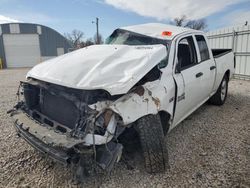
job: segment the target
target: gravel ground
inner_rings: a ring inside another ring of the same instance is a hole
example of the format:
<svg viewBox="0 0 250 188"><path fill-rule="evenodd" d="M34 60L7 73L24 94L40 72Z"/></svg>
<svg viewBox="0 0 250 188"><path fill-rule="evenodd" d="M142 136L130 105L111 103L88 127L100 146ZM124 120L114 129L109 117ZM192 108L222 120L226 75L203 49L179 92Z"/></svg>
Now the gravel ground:
<svg viewBox="0 0 250 188"><path fill-rule="evenodd" d="M83 186L88 187L178 187L250 187L250 81L231 80L229 87L229 91L228 98L224 106L219 107L205 104L178 126L170 132L166 139L167 146L169 151L170 169L164 173L160 174L152 175L145 173L143 166L143 161L139 152L133 152L128 155L128 160L119 162L111 174L112 175L97 175L86 180ZM70 169L65 168L53 162L49 159L43 157L23 140L17 137L14 129L12 120L6 113L16 102L15 94L19 81L23 79L28 69L14 69L12 70L0 70L0 187L79 187L72 180L72 175ZM129 166L135 167L132 170Z"/></svg>

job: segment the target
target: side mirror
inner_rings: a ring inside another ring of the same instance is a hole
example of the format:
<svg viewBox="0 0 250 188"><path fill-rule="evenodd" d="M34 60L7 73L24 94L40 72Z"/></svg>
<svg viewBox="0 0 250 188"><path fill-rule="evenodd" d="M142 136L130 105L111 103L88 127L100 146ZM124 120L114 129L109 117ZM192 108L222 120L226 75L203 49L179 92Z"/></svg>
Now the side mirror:
<svg viewBox="0 0 250 188"><path fill-rule="evenodd" d="M166 67L168 62L167 63L167 58L164 58L164 59L160 61L158 65L158 69L161 69Z"/></svg>

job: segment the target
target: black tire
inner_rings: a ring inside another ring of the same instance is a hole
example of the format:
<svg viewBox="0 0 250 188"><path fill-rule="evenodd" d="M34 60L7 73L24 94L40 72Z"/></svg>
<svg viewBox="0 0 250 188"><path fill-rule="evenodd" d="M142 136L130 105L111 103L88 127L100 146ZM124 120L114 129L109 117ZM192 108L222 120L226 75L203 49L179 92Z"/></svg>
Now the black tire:
<svg viewBox="0 0 250 188"><path fill-rule="evenodd" d="M163 172L167 167L168 169L168 155L166 146L164 138L164 135L159 115L148 115L143 117L138 120L136 125L136 129L138 132L142 149L144 158L145 166L147 172L152 173Z"/></svg>
<svg viewBox="0 0 250 188"><path fill-rule="evenodd" d="M226 100L228 91L228 82L229 80L227 75L224 75L224 76L218 89L216 93L209 99L209 103L214 104L212 105L217 105L219 106L224 104ZM224 92L224 96L223 94Z"/></svg>

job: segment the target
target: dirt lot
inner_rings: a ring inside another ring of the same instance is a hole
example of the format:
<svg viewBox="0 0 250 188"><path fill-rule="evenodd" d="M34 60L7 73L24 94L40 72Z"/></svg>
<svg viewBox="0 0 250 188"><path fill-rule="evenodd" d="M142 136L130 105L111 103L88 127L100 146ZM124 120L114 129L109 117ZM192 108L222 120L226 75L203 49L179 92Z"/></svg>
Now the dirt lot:
<svg viewBox="0 0 250 188"><path fill-rule="evenodd" d="M250 81L245 81L234 80L230 82L228 99L226 103L223 107L218 107L205 104L189 117L170 133L166 139L171 169L162 174L151 175L144 172L142 159L138 151L129 154L126 161L122 161L116 166L111 175L105 175L95 176L86 180L84 187L175 187L250 187ZM14 130L12 120L6 113L16 102L16 98L15 93L20 79L24 79L27 69L19 69L17 70L0 70L0 187L77 187L72 181L72 176L71 171L43 157L23 140L17 137ZM129 166L135 167L132 170Z"/></svg>

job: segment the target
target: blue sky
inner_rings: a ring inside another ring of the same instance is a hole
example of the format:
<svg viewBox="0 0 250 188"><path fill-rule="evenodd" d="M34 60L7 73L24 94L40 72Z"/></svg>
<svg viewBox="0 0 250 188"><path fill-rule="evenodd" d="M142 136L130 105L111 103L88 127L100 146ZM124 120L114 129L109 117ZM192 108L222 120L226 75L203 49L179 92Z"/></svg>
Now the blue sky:
<svg viewBox="0 0 250 188"><path fill-rule="evenodd" d="M219 28L234 25L243 25L246 21L250 22L250 0L173 0L175 1L167 0L0 0L0 23L11 21L15 21L37 23L45 25L55 29L62 34L73 30L74 29L82 30L85 34L85 39L93 36L95 32L95 24L91 24L95 17L100 17L100 31L103 36L106 37L117 27L143 23L152 22L158 22L167 23L174 18L185 14L188 18L195 19L206 18L209 30L213 30Z"/></svg>

